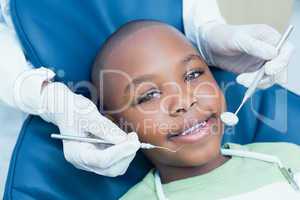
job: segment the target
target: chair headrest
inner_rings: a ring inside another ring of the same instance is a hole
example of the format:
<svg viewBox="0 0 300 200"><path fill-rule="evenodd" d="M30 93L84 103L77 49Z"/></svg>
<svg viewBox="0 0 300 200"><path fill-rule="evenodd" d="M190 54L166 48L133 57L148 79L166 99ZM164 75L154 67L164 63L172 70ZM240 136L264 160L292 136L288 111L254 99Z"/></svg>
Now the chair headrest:
<svg viewBox="0 0 300 200"><path fill-rule="evenodd" d="M62 1L56 0L11 0L11 12L17 33L20 39L27 57L36 67L43 66L50 68L57 72L57 77L60 81L76 83L79 81L90 80L90 70L95 56L101 45L106 39L110 35L123 24L133 20L144 19L158 20L170 24L183 31L182 16L182 0L119 0L115 1L107 0L90 0L86 1L72 0L66 0Z"/></svg>

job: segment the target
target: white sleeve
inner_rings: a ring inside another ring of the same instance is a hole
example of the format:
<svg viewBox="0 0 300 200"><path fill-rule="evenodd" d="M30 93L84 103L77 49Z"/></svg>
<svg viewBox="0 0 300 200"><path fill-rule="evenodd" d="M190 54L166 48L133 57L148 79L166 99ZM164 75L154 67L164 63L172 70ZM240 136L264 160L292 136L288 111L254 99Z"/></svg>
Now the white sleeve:
<svg viewBox="0 0 300 200"><path fill-rule="evenodd" d="M10 8L9 6L10 0L0 0L0 19L2 15L2 19L7 26L11 29L13 30L13 25L10 13Z"/></svg>
<svg viewBox="0 0 300 200"><path fill-rule="evenodd" d="M0 23L4 23L4 19L2 15L1 8L1 3L0 6Z"/></svg>
<svg viewBox="0 0 300 200"><path fill-rule="evenodd" d="M27 61L20 45L16 34L12 25L8 25L11 23L10 16L6 15L9 13L9 9L7 8L8 2L7 0L0 0L1 10L4 21L0 22L0 101L10 106L18 109L24 112L32 114L39 114L41 106L41 91L43 83L52 79L56 75L51 70L44 68L34 69ZM6 3L4 6L3 2Z"/></svg>
<svg viewBox="0 0 300 200"><path fill-rule="evenodd" d="M194 43L196 43L198 34L201 33L201 29L206 25L212 22L225 23L225 21L221 14L217 1L218 0L183 0L183 21L184 25L185 33L188 39L189 39Z"/></svg>

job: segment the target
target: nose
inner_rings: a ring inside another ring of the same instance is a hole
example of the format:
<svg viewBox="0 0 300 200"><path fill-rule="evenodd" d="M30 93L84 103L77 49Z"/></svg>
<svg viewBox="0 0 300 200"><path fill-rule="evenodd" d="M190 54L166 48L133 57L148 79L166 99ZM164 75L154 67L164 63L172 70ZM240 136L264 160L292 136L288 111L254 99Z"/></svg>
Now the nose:
<svg viewBox="0 0 300 200"><path fill-rule="evenodd" d="M184 95L186 96L180 96L174 97L173 101L171 103L169 111L169 115L173 117L176 117L184 114L188 112L191 108L195 106L198 102L197 98L189 95Z"/></svg>

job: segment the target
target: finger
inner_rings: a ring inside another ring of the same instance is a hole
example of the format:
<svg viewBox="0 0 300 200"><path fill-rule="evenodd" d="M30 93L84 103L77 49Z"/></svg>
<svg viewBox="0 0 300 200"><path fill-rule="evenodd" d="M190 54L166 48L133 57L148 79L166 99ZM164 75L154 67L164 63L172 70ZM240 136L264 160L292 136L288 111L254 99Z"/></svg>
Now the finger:
<svg viewBox="0 0 300 200"><path fill-rule="evenodd" d="M122 159L118 162L114 164L107 168L91 168L90 172L91 171L92 171L97 174L102 175L104 175L110 177L114 177L119 176L125 174L131 162L133 161L134 157L135 156L129 156Z"/></svg>
<svg viewBox="0 0 300 200"><path fill-rule="evenodd" d="M104 150L100 150L94 147L96 146L94 145L91 146L90 144L85 145L81 145L79 149L79 154L80 160L81 160L88 166L95 168L108 168L114 164L118 162L124 158L129 156L133 156L133 158L140 147L140 144L138 140L136 135L129 135L127 140L126 141L116 145L110 147Z"/></svg>
<svg viewBox="0 0 300 200"><path fill-rule="evenodd" d="M256 77L257 73L255 72L253 73L244 73L240 75L236 78L237 83L244 86L244 87L249 88L253 82L253 81ZM264 77L260 82L257 87L261 89L265 89L271 87L274 83L274 81L269 77Z"/></svg>
<svg viewBox="0 0 300 200"><path fill-rule="evenodd" d="M243 73L238 76L237 76L236 80L238 84L243 85L243 86L248 88L253 81L254 78L257 73L256 72L252 72L250 73Z"/></svg>
<svg viewBox="0 0 300 200"><path fill-rule="evenodd" d="M127 136L128 135L113 122L107 118L103 116L99 113L95 113L91 121L86 128L86 131L92 134L93 135L105 140L106 141L110 142L119 143L125 140L126 140Z"/></svg>
<svg viewBox="0 0 300 200"><path fill-rule="evenodd" d="M257 72L252 72L254 73L244 73L240 75L236 78L237 83L244 86L244 87L249 88L253 82L253 81L256 77L257 76ZM273 78L269 76L265 76L260 82L257 87L260 89L266 89L274 85L274 80Z"/></svg>
<svg viewBox="0 0 300 200"><path fill-rule="evenodd" d="M287 67L292 56L294 51L294 47L289 43L288 43L286 44L285 44L279 53L279 55L272 60L266 63L265 68L265 73L268 75L272 75L272 76L278 73L283 71L283 69Z"/></svg>
<svg viewBox="0 0 300 200"><path fill-rule="evenodd" d="M239 38L238 43L239 49L243 52L249 55L265 60L270 60L276 57L277 53L276 49L274 45L267 43L269 42L262 41L250 35L241 35Z"/></svg>
<svg viewBox="0 0 300 200"><path fill-rule="evenodd" d="M281 37L281 34L275 29L268 25L263 24L259 24L257 25L253 25L252 28L251 35L255 38L261 41L263 41L273 46L277 46L276 45L279 41Z"/></svg>

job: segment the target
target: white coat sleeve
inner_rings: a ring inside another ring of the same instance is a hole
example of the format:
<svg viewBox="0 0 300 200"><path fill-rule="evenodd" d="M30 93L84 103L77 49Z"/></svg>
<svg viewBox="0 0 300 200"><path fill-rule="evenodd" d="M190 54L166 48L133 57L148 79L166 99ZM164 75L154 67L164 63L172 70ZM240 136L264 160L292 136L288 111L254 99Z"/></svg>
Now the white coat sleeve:
<svg viewBox="0 0 300 200"><path fill-rule="evenodd" d="M0 23L4 23L4 19L2 15L1 8L1 3L0 6Z"/></svg>
<svg viewBox="0 0 300 200"><path fill-rule="evenodd" d="M0 21L0 101L10 106L30 114L37 114L41 113L41 91L43 83L52 79L56 75L50 70L42 67L35 70L30 63L28 63L23 52L12 24L9 14L8 1L6 0L0 0L2 21Z"/></svg>
<svg viewBox="0 0 300 200"><path fill-rule="evenodd" d="M196 44L197 39L197 35L202 32L201 29L210 27L206 25L213 22L224 23L225 23L225 21L221 14L220 10L218 6L217 0L183 0L183 21L184 25L185 33L188 39L192 42Z"/></svg>

